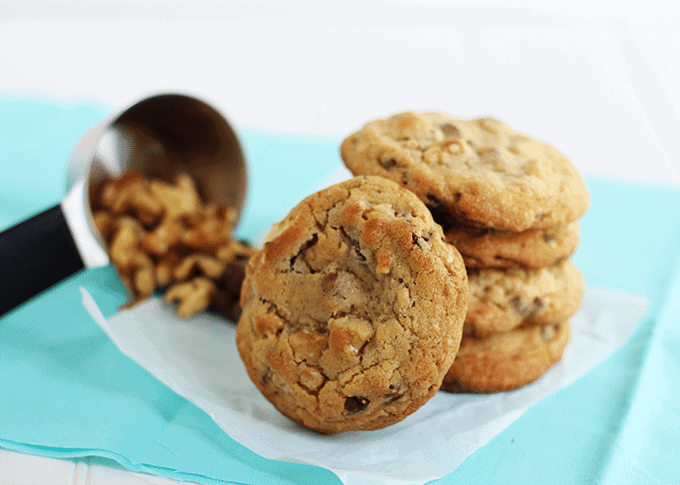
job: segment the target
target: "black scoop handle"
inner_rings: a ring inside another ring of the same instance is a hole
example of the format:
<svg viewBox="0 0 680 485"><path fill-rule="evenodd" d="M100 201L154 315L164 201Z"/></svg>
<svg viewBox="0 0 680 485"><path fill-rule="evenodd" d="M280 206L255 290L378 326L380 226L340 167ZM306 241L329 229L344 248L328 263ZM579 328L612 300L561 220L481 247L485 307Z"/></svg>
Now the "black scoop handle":
<svg viewBox="0 0 680 485"><path fill-rule="evenodd" d="M84 264L67 224L61 205L56 205L0 233L0 317L47 289L84 268Z"/></svg>

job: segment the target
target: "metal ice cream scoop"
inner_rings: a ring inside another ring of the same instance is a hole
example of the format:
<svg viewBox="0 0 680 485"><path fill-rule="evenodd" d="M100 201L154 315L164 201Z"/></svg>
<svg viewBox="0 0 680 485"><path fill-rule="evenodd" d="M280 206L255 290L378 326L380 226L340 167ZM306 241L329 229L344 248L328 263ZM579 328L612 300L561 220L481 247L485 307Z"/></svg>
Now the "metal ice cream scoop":
<svg viewBox="0 0 680 485"><path fill-rule="evenodd" d="M173 182L178 173L187 173L192 177L203 200L217 202L231 206L240 214L245 200L247 178L245 158L237 136L224 117L204 101L182 94L161 94L143 100L98 124L82 137L73 153L67 175L68 193L62 202L0 233L0 316L82 269L104 266L109 263L104 241L92 219L92 199L101 184L130 170L137 170L147 177Z"/></svg>

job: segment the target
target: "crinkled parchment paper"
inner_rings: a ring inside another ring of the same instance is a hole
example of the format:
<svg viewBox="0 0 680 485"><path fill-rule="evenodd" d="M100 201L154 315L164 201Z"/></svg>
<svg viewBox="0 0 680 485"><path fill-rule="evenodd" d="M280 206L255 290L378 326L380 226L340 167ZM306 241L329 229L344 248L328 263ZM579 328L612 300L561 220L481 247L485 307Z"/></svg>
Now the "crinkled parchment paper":
<svg viewBox="0 0 680 485"><path fill-rule="evenodd" d="M229 436L260 455L272 459L317 465L333 471L347 484L422 483L441 477L452 471L469 455L489 441L540 399L575 380L628 340L646 310L647 302L642 297L596 288L586 288L581 310L571 320L571 340L561 361L539 380L516 391L489 395L458 395L440 392L420 409L403 421L383 430L367 432L350 432L332 436L319 435L293 423L279 413L259 392L249 379L236 349L234 324L212 314L204 313L183 321L161 299L153 299L105 319L88 292L82 288L83 304L99 326L122 351L176 392L204 410Z"/></svg>

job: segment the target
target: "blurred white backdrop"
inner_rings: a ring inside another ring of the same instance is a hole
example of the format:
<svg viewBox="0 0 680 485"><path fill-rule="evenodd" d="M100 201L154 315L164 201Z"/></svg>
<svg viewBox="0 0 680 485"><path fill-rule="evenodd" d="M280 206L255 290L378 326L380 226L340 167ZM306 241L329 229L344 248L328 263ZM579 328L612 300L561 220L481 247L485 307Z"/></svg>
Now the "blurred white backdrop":
<svg viewBox="0 0 680 485"><path fill-rule="evenodd" d="M680 151L680 92L676 86L680 75L680 24L673 16L675 8L666 2L610 6L593 2L561 2L553 6L528 2L349 1L336 4L306 1L270 2L214 2L181 0L146 2L129 0L87 1L0 1L0 96L40 98L65 103L92 101L115 110L154 92L180 91L201 97L217 106L236 127L255 127L270 131L340 139L369 120L405 110L438 110L462 117L494 115L521 131L551 142L568 155L583 172L649 182L677 183Z"/></svg>

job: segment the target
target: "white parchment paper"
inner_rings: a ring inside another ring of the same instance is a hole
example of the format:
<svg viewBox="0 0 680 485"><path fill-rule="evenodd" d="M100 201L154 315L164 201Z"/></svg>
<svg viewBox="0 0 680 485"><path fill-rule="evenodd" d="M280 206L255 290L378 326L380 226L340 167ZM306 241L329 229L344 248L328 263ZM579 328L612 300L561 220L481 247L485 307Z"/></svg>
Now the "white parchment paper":
<svg viewBox="0 0 680 485"><path fill-rule="evenodd" d="M249 379L236 350L234 324L206 312L187 320L181 320L159 299L154 299L105 319L88 291L81 287L85 307L100 327L122 351L172 389L205 411L232 438L266 458L321 466L335 472L345 484L420 484L441 477L455 469L466 457L488 442L539 400L578 378L627 341L646 310L647 302L643 297L595 288L586 288L581 310L571 320L571 338L562 360L540 379L516 391L487 395L458 395L440 392L421 408L403 421L383 430L367 432L352 432L331 436L322 436L296 425L280 414L259 392Z"/></svg>

